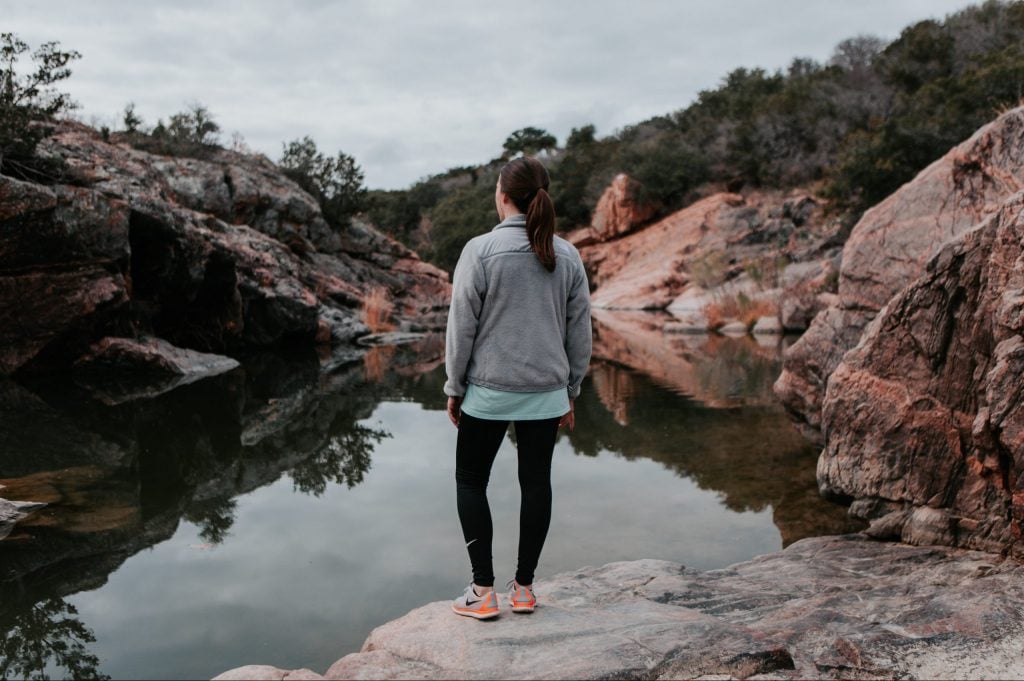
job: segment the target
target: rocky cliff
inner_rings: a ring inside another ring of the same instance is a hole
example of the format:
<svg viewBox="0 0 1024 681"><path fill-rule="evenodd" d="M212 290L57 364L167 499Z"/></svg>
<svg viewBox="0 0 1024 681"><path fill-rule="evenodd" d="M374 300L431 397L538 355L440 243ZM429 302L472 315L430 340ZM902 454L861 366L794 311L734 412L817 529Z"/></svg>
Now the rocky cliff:
<svg viewBox="0 0 1024 681"><path fill-rule="evenodd" d="M817 316L807 333L785 353L785 369L775 386L791 413L824 446L816 474L825 494L852 500L851 514L873 521L868 534L920 544L947 544L1024 556L1024 395L1021 390L1024 361L1024 128L1024 107L1003 113L864 216L844 248L838 301Z"/></svg>
<svg viewBox="0 0 1024 681"><path fill-rule="evenodd" d="M857 344L866 325L877 315L881 307L923 273L926 262L948 241L992 215L1012 194L1024 186L1024 107L1006 112L921 172L917 177L862 216L843 248L837 299L815 317L807 332L787 353L784 369L775 389L806 435L821 442L821 409L829 378L846 352Z"/></svg>
<svg viewBox="0 0 1024 681"><path fill-rule="evenodd" d="M827 382L821 424L827 436L817 470L822 491L857 499L852 511L874 519L874 534L924 544L953 544L1024 556L1024 306L1024 192L1018 192L990 217L941 248L925 265L924 274L886 304L865 331L856 347L846 354Z"/></svg>
<svg viewBox="0 0 1024 681"><path fill-rule="evenodd" d="M590 275L594 308L666 310L677 319L669 330L703 332L737 321L744 333L761 316L774 320L772 331L803 330L811 317L827 302L830 275L839 252L839 224L824 217L823 201L805 193L786 194L781 192L714 193L658 220L643 222L653 214L653 207L637 202L633 182L622 174L612 182L596 207L591 227L567 235L579 248Z"/></svg>
<svg viewBox="0 0 1024 681"><path fill-rule="evenodd" d="M105 336L132 338L149 335L192 350L221 353L291 341L309 344L347 343L369 332L361 316L368 297L394 305L394 322L410 328L441 326L450 288L444 273L358 219L346 228L334 228L325 221L317 203L264 157L217 149L206 159L164 157L105 141L96 130L73 122L64 122L41 144L39 154L62 158L68 170L59 184L41 185L0 176L0 374L64 367Z"/></svg>

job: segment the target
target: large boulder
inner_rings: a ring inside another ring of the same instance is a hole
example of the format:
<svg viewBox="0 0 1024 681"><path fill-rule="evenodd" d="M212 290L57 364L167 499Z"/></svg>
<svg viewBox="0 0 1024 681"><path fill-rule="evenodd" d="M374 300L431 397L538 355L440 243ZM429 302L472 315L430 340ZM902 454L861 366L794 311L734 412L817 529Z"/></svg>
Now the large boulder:
<svg viewBox="0 0 1024 681"><path fill-rule="evenodd" d="M922 274L926 262L948 241L992 215L1006 199L1024 185L1024 106L1004 113L922 171L919 175L863 215L843 248L837 302L819 313L801 339L788 350L783 371L776 384L776 391L793 416L811 437L821 442L821 408L828 380L845 353L857 344L865 327L892 297Z"/></svg>
<svg viewBox="0 0 1024 681"><path fill-rule="evenodd" d="M949 544L1024 555L1024 394L1024 190L980 224L948 243L928 261L921 277L887 303L865 331L855 349L847 352L827 382L821 422L827 437L818 467L819 485L824 492L857 500L854 511L877 519L875 532L913 542Z"/></svg>
<svg viewBox="0 0 1024 681"><path fill-rule="evenodd" d="M581 251L581 255L592 273L591 282L596 288L592 295L592 306L599 308L622 309L664 309L682 292L688 280L684 273L686 257L704 240L707 233L717 231L719 217L725 213L725 208L744 205L743 198L737 194L719 193L699 201L662 219L640 231L614 241L594 245Z"/></svg>
<svg viewBox="0 0 1024 681"><path fill-rule="evenodd" d="M640 184L625 174L621 173L613 179L600 198L595 208L591 222L590 233L593 238L599 241L605 241L625 234L647 221L653 216L658 208L657 204L640 200L639 196Z"/></svg>
<svg viewBox="0 0 1024 681"><path fill-rule="evenodd" d="M1015 560L959 549L874 542L857 535L802 539L784 550L718 570L699 572L668 561L646 560L612 563L557 575L537 585L539 608L530 615L515 615L506 608L498 619L482 623L452 614L448 601L430 603L373 630L360 651L338 659L323 675L329 679L621 679L719 679L1018 678L1024 673L1020 650L1024 642L1024 566ZM310 670L289 671L263 666L234 669L215 678L310 678Z"/></svg>
<svg viewBox="0 0 1024 681"><path fill-rule="evenodd" d="M177 347L163 339L144 336L138 339L118 337L105 337L92 344L87 352L74 361L73 366L76 381L82 385L91 388L100 399L111 405L142 397L150 398L179 386L232 370L240 366L238 361L229 357Z"/></svg>

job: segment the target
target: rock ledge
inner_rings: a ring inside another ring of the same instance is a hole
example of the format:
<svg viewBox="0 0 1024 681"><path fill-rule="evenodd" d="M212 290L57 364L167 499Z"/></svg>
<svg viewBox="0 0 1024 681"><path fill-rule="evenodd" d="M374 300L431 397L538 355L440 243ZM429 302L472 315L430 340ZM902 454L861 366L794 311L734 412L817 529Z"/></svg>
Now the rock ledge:
<svg viewBox="0 0 1024 681"><path fill-rule="evenodd" d="M452 615L448 601L433 602L373 630L360 652L341 657L323 676L330 679L457 678L732 678L745 679L838 678L1024 678L1024 564L990 554L953 548L876 542L857 534L803 539L782 550L716 571L698 572L672 562L653 560L621 562L560 574L538 584L539 608L531 615L513 615L509 610L496 620L483 623ZM319 678L308 669L289 671L266 666L244 666L215 678Z"/></svg>

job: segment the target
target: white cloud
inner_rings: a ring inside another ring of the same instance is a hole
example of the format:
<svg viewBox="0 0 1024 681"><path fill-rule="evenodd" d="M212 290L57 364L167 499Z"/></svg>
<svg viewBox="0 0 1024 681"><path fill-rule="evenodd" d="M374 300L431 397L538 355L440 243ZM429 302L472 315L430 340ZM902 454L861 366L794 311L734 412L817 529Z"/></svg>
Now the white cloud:
<svg viewBox="0 0 1024 681"><path fill-rule="evenodd" d="M83 105L80 114L115 121L129 100L150 124L199 100L212 111L228 137L237 129L253 148L278 158L282 142L310 133L327 154L341 149L358 159L371 187L400 187L449 167L484 161L496 155L507 133L529 124L546 128L563 140L572 127L594 122L600 134L687 105L700 90L715 86L728 71L739 66L785 67L794 56L826 59L838 41L865 32L892 39L907 23L952 12L969 4L963 0L863 0L859 2L775 0L695 0L670 2L593 0L550 3L533 0L502 4L389 0L277 3L269 0L154 3L61 0L39 3L0 0L1 30L15 32L33 46L50 39L83 54L65 88Z"/></svg>

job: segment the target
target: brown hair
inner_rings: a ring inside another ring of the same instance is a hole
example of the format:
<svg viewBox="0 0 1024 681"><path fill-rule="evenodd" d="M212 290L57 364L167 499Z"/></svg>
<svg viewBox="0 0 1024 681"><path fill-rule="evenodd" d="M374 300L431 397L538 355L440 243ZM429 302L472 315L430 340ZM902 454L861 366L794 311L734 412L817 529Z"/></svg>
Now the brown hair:
<svg viewBox="0 0 1024 681"><path fill-rule="evenodd" d="M516 207L526 215L526 230L531 245L538 259L549 272L555 270L555 256L553 240L555 221L555 211L553 202L547 191L550 183L549 175L545 167L535 158L524 156L510 161L501 168L499 175L499 183L502 191L508 195Z"/></svg>

